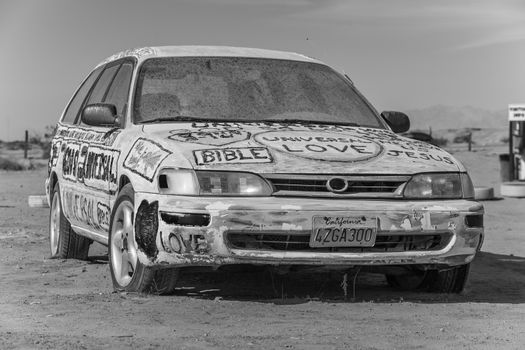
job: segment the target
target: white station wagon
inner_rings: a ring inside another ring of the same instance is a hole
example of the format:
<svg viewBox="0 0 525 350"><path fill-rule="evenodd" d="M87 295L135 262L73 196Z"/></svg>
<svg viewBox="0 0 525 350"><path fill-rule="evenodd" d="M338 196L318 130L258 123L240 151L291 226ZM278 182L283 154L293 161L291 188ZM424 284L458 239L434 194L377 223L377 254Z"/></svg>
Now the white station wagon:
<svg viewBox="0 0 525 350"><path fill-rule="evenodd" d="M288 272L311 267L343 271L360 268L385 275L390 286L448 293L462 291L467 280L470 264L483 241L483 206L473 200L473 186L465 168L447 152L435 146L396 135L409 129L409 118L401 112L377 112L357 90L350 79L317 60L298 54L249 48L176 46L133 49L114 55L96 66L76 91L60 119L52 145L46 191L50 205L50 245L52 257L85 259L93 240L108 246L111 276L115 290L172 293L181 267L239 264L269 265Z"/></svg>

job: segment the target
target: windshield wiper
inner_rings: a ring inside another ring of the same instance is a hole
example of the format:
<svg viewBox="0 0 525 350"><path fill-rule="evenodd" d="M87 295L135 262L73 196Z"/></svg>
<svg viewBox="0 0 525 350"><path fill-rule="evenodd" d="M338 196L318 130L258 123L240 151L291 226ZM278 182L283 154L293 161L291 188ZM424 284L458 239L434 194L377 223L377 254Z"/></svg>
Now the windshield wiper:
<svg viewBox="0 0 525 350"><path fill-rule="evenodd" d="M219 123L228 122L247 123L252 122L260 122L264 123L268 122L273 123L286 123L290 124L294 123L299 124L318 124L333 125L356 126L360 126L359 124L350 122L322 121L318 121L299 119L288 118L280 119L273 119L251 120L242 120L224 119L224 120L212 118L192 117L194 116L176 115L178 116L161 117L145 120L138 122L140 124L146 124L168 122L186 121L197 122L215 122Z"/></svg>
<svg viewBox="0 0 525 350"><path fill-rule="evenodd" d="M347 122L325 121L316 121L312 120L296 119L288 119L284 118L286 119L265 119L260 121L262 122L266 122L287 123L308 124L317 124L334 125L355 126L360 126L359 124L351 122Z"/></svg>
<svg viewBox="0 0 525 350"><path fill-rule="evenodd" d="M155 118L147 120L140 121L139 124L159 123L163 122L176 121L198 121L202 122L215 121L214 119L206 118L196 117L181 115L176 115L178 116L163 117Z"/></svg>

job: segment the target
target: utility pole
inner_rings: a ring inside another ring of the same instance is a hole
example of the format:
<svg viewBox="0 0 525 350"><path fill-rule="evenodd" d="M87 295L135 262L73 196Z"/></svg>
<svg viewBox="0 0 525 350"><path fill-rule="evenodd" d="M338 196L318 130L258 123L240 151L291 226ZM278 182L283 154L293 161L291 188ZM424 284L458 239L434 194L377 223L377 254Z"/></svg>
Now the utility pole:
<svg viewBox="0 0 525 350"><path fill-rule="evenodd" d="M24 159L27 159L28 155L29 141L28 134L28 130L25 130L25 135L24 152Z"/></svg>

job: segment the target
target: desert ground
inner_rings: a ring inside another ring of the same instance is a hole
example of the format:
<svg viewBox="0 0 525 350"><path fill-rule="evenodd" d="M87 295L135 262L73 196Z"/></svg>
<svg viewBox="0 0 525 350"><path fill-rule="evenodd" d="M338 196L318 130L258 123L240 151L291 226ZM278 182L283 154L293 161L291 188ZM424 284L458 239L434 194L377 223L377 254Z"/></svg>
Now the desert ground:
<svg viewBox="0 0 525 350"><path fill-rule="evenodd" d="M334 274L309 274L277 276L263 269L247 269L206 272L184 271L176 294L168 296L113 293L105 247L95 244L91 247L89 261L50 259L48 248L48 209L27 207L27 197L31 194L42 194L46 170L42 168L36 170L0 172L0 349L213 349L217 348L258 349L524 349L525 339L525 199L508 198L483 202L486 210L485 225L486 238L482 250L473 262L470 278L465 291L458 295L401 292L390 288L382 275L357 274L355 291L350 280L346 297L341 286L342 276ZM505 146L476 146L472 153L458 148L451 152L467 166L476 186L493 186L498 197L500 180L498 154L506 151Z"/></svg>

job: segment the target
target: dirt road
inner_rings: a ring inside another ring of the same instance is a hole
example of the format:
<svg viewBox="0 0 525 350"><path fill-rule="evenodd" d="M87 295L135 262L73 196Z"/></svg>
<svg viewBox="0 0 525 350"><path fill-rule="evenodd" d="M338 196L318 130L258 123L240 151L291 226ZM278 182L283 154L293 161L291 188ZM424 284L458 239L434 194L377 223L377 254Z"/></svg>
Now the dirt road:
<svg viewBox="0 0 525 350"><path fill-rule="evenodd" d="M382 276L361 274L357 276L356 299L352 301L352 286L350 282L346 301L341 286L341 276L324 274L294 275L284 278L272 275L264 270L219 272L198 274L187 272L183 275L178 292L172 296L161 296L112 293L105 248L93 244L89 262L49 259L47 235L48 209L32 209L27 206L27 195L43 193L44 171L0 173L0 349L89 349L148 348L204 349L223 348L246 349L353 349L523 349L525 341L525 200L511 199L484 202L487 211L485 245L473 264L471 276L465 292L460 295L444 295L399 292L388 287ZM465 153L456 154L470 169L477 185L493 185L497 183L497 155L489 152Z"/></svg>

